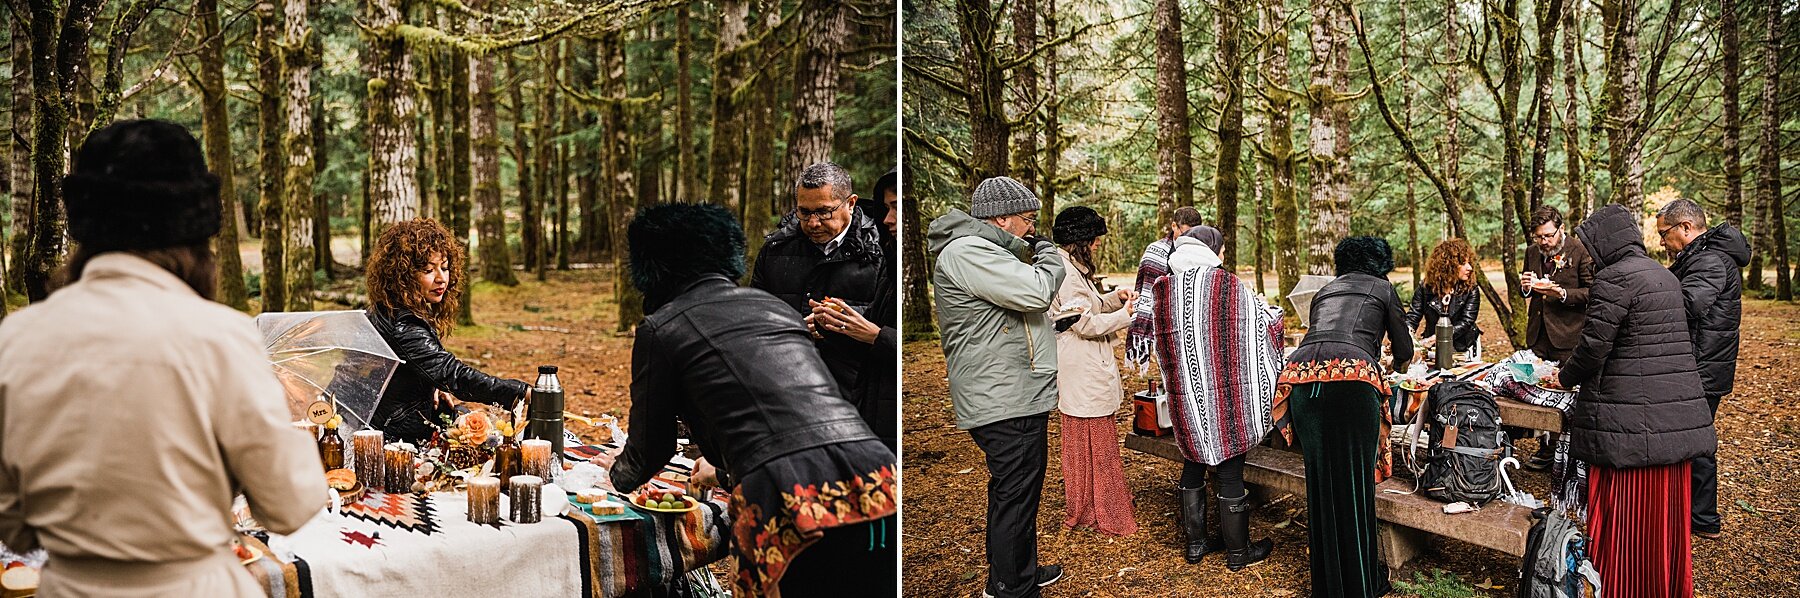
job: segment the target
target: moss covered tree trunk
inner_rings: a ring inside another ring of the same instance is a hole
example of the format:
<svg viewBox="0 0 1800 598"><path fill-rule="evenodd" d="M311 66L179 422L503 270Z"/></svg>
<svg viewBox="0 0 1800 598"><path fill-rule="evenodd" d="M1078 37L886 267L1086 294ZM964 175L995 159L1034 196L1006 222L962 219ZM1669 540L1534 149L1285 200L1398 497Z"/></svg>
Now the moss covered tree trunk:
<svg viewBox="0 0 1800 598"><path fill-rule="evenodd" d="M406 40L395 32L405 8L405 0L368 0L363 18L368 28L364 58L373 68L373 77L368 83L367 109L369 116L365 131L369 145L368 167L369 195L367 199L371 216L370 239L377 238L387 226L418 217L421 202L417 179L418 153L414 130L416 114L412 69Z"/></svg>
<svg viewBox="0 0 1800 598"><path fill-rule="evenodd" d="M571 205L569 183L574 151L573 143L565 142L558 145L556 175L556 209L554 239L557 269L564 271L571 270L570 254L572 247L569 231ZM568 79L575 63L573 54L578 44L570 39L557 42L563 45L558 66L561 78ZM561 111L560 130L566 133L575 132L577 104L570 102Z"/></svg>
<svg viewBox="0 0 1800 598"><path fill-rule="evenodd" d="M903 284L902 321L905 327L904 334L910 338L928 337L933 334L935 318L930 291L931 258L926 249L926 230L928 223L924 218L919 195L915 193L910 165L903 165L900 178L902 195L900 199L902 267Z"/></svg>
<svg viewBox="0 0 1800 598"><path fill-rule="evenodd" d="M1179 0L1156 0L1154 10L1156 75L1155 88L1155 103L1157 119L1157 189L1158 215L1155 228L1161 235L1172 220L1172 214L1178 207L1193 206L1191 142L1185 59L1183 50L1181 10Z"/></svg>
<svg viewBox="0 0 1800 598"><path fill-rule="evenodd" d="M606 207L601 202L600 176L601 144L594 142L577 143L573 169L577 179L576 202L580 215L577 223L576 250L586 262L597 262L610 256L610 230ZM577 42L578 54L587 60L577 60L572 63L571 80L572 88L586 91L593 88L598 58L597 47L592 39L583 39ZM597 119L594 111L583 109L580 114L580 127L590 129L596 125Z"/></svg>
<svg viewBox="0 0 1800 598"><path fill-rule="evenodd" d="M12 263L4 277L4 286L0 288L0 302L6 293L24 293L23 258L29 253L30 229L33 218L34 194L32 153L32 133L34 109L32 65L34 61L31 49L32 34L23 18L10 19L12 77L11 86L11 124L9 174L11 185L11 226L9 244Z"/></svg>
<svg viewBox="0 0 1800 598"><path fill-rule="evenodd" d="M612 258L619 331L632 330L643 317L642 296L630 281L625 230L636 207L633 166L634 150L625 103L627 98L626 63L622 35L615 30L601 35L598 41L602 92L608 101L603 110L603 129L607 136L604 142L604 180L614 228L612 239Z"/></svg>
<svg viewBox="0 0 1800 598"><path fill-rule="evenodd" d="M1644 116L1638 44L1640 23L1638 18L1639 6L1637 0L1606 0L1601 6L1603 21L1606 27L1605 126L1607 133L1610 177L1613 190L1610 202L1621 204L1636 214L1643 210L1644 165L1638 133Z"/></svg>
<svg viewBox="0 0 1800 598"><path fill-rule="evenodd" d="M1301 270L1301 264L1293 139L1293 109L1297 98L1286 90L1290 84L1290 40L1286 27L1272 26L1267 28L1269 38L1264 47L1266 79L1261 83L1269 103L1268 122L1264 143L1270 176L1270 199L1274 230L1274 263L1278 284L1278 294L1285 310L1293 314L1293 307L1286 297L1297 284ZM1286 0L1268 0L1266 23L1277 24L1287 22Z"/></svg>
<svg viewBox="0 0 1800 598"><path fill-rule="evenodd" d="M1011 123L1005 113L1005 87L1007 80L1001 58L995 51L1001 46L991 0L958 0L956 8L957 26L962 44L963 84L957 94L965 100L971 149L966 161L967 167L964 185L971 192L983 179L1012 174L1009 167L1011 135Z"/></svg>
<svg viewBox="0 0 1800 598"><path fill-rule="evenodd" d="M1066 147L1060 118L1062 102L1058 74L1060 58L1058 46L1052 46L1042 51L1044 79L1042 89L1044 93L1042 123L1044 147L1040 169L1043 177L1040 187L1040 199L1044 208L1043 213L1053 215L1057 208L1057 195L1063 183L1059 180L1061 151ZM1058 39L1059 17L1055 0L1044 0L1042 15L1046 39Z"/></svg>
<svg viewBox="0 0 1800 598"><path fill-rule="evenodd" d="M1740 48L1740 20L1738 0L1720 0L1718 18L1722 59L1721 82L1722 92L1721 151L1725 191L1723 219L1741 229L1743 225L1744 211L1742 192L1743 169L1740 142L1743 123L1740 108L1742 65Z"/></svg>
<svg viewBox="0 0 1800 598"><path fill-rule="evenodd" d="M1766 32L1764 52L1764 87L1762 93L1762 125L1759 132L1761 144L1759 159L1759 202L1768 215L1767 227L1773 252L1770 257L1776 270L1776 296L1778 300L1789 301L1793 299L1788 261L1787 235L1785 228L1785 202L1783 194L1780 167L1780 129L1785 117L1779 100L1781 91L1782 11L1771 8L1765 11Z"/></svg>
<svg viewBox="0 0 1800 598"><path fill-rule="evenodd" d="M513 154L521 223L520 234L522 261L527 271L535 270L541 258L541 215L539 211L540 204L529 131L532 125L526 112L527 105L523 89L528 78L525 74L528 70L520 67L516 56L509 52L506 62L510 84L506 85L509 95L513 120Z"/></svg>
<svg viewBox="0 0 1800 598"><path fill-rule="evenodd" d="M198 49L202 131L208 167L218 178L222 220L221 232L212 240L218 267L217 301L240 310L248 310L247 291L243 275L242 259L238 250L239 230L243 223L235 190L234 159L231 148L230 119L226 104L227 94L224 76L223 46L217 0L195 0L195 18L199 21L202 41Z"/></svg>
<svg viewBox="0 0 1800 598"><path fill-rule="evenodd" d="M62 201L62 178L66 173L66 144L76 85L87 62L90 30L102 4L97 0L71 0L65 4L35 1L28 4L31 12L31 75L35 100L32 139L33 190L30 241L22 263L24 291L31 302L48 298L52 274L64 255L65 217Z"/></svg>
<svg viewBox="0 0 1800 598"><path fill-rule="evenodd" d="M1311 7L1312 17L1310 40L1312 50L1311 81L1308 87L1309 111L1311 118L1309 134L1312 222L1308 232L1308 271L1312 274L1328 275L1334 273L1332 257L1335 244L1350 234L1350 171L1348 105L1343 97L1348 94L1348 54L1343 33L1350 29L1347 11L1338 0L1314 0Z"/></svg>
<svg viewBox="0 0 1800 598"><path fill-rule="evenodd" d="M682 4L676 8L676 39L675 43L677 95L676 99L677 121L676 135L677 155L675 178L676 186L675 201L686 202L696 202L700 177L694 160L695 152L692 77L690 59L692 54L691 15L690 5Z"/></svg>
<svg viewBox="0 0 1800 598"><path fill-rule="evenodd" d="M1564 5L1563 22L1563 84L1566 102L1563 123L1567 185L1568 210L1565 225L1571 229L1579 223L1586 213L1586 192L1588 182L1583 172L1584 156L1580 148L1580 129L1578 115L1579 98L1577 76L1577 44L1580 36L1577 28L1580 2L1573 0L1567 0Z"/></svg>
<svg viewBox="0 0 1800 598"><path fill-rule="evenodd" d="M711 143L708 154L708 188L706 200L723 205L735 213L740 213L743 166L745 151L743 118L735 92L744 82L744 47L747 42L748 1L742 0L723 0L717 4L719 16L713 60ZM607 78L613 76L602 66L604 85L613 85ZM615 251L621 248L622 239L614 239L613 246ZM618 206L614 206L612 214L629 213ZM615 223L615 232L624 230L623 223ZM602 44L602 55L612 52ZM622 256L614 256L614 263L621 263Z"/></svg>
<svg viewBox="0 0 1800 598"><path fill-rule="evenodd" d="M479 211L475 214L479 238L480 272L483 279L507 286L515 286L518 282L511 267L511 259L506 242L504 216L499 185L499 154L498 117L494 94L494 60L491 55L484 54L472 58L469 93L471 97L470 126L472 165L472 192L474 204ZM483 3L478 1L470 3L477 8Z"/></svg>
<svg viewBox="0 0 1800 598"><path fill-rule="evenodd" d="M1218 144L1217 164L1214 187L1218 206L1218 227L1223 237L1223 268L1235 272L1238 261L1237 251L1238 221L1237 205L1240 191L1240 162L1244 123L1242 75L1243 67L1239 41L1242 19L1241 0L1221 0L1218 10L1218 50L1220 113L1217 130Z"/></svg>
<svg viewBox="0 0 1800 598"><path fill-rule="evenodd" d="M283 151L283 136L285 132L283 63L284 58L280 49L282 16L275 0L260 0L255 7L257 23L256 56L258 79L259 165L259 193L258 208L261 226L261 248L263 272L260 287L263 312L288 311L284 225L283 208L286 167Z"/></svg>
<svg viewBox="0 0 1800 598"><path fill-rule="evenodd" d="M795 95L791 106L793 126L787 149L787 158L782 172L795 176L809 165L830 160L834 138L839 56L848 37L847 4L834 0L803 0L800 35L803 45L794 71ZM783 206L792 205L791 195L783 195Z"/></svg>
<svg viewBox="0 0 1800 598"><path fill-rule="evenodd" d="M777 82L784 53L774 37L781 20L780 2L773 0L760 0L756 5L761 17L760 33L764 40L757 50L764 70L753 80L751 93L753 98L746 107L748 124L748 147L759 149L747 152L747 196L741 216L752 262L759 252L776 216L784 203L786 181L780 181L775 169L777 156L774 150L776 142L776 107L778 95Z"/></svg>
<svg viewBox="0 0 1800 598"><path fill-rule="evenodd" d="M560 82L557 71L560 60L559 41L552 40L539 45L541 74L536 127L535 169L539 178L537 188L539 197L537 217L526 223L534 226L537 246L531 267L538 281L546 280L548 264L554 251L545 227L546 217L556 206L555 183L554 142L560 118L557 91Z"/></svg>
<svg viewBox="0 0 1800 598"><path fill-rule="evenodd" d="M1015 54L1021 58L1013 73L1012 84L1015 108L1013 117L1015 141L1012 148L1013 156L1010 175L1041 196L1042 191L1037 162L1040 147L1038 141L1040 88L1038 60L1031 56L1039 47L1038 27L1039 9L1035 0L1015 0L1011 15L1012 19ZM1040 222L1051 223L1055 215L1053 206L1046 205L1040 215Z"/></svg>
<svg viewBox="0 0 1800 598"><path fill-rule="evenodd" d="M473 205L472 196L473 156L471 141L471 62L467 52L452 47L448 56L449 83L448 88L451 151L448 160L450 167L447 171L452 182L448 213L442 220L462 246L465 255L470 255ZM472 307L474 299L469 287L465 285L457 319L459 325L474 325ZM450 30L454 35L465 32L465 21L459 17L452 17ZM474 259L470 259L465 271L465 280L474 280Z"/></svg>
<svg viewBox="0 0 1800 598"><path fill-rule="evenodd" d="M312 310L313 270L313 186L314 178L312 126L311 61L306 52L309 34L307 12L309 0L286 0L284 16L285 90L285 154L284 208L286 308L291 311L308 311Z"/></svg>
<svg viewBox="0 0 1800 598"><path fill-rule="evenodd" d="M322 271L326 280L336 279L338 269L331 250L330 197L322 187L315 186L312 192L311 211L312 224L311 235L313 270ZM337 128L330 112L325 110L324 93L313 93L311 99L312 123L313 173L325 172L331 162L331 155L328 133ZM309 27L306 49L306 57L311 66L312 75L317 78L324 70L321 35L317 27ZM316 19L319 9L319 3L309 1L308 8L310 18Z"/></svg>

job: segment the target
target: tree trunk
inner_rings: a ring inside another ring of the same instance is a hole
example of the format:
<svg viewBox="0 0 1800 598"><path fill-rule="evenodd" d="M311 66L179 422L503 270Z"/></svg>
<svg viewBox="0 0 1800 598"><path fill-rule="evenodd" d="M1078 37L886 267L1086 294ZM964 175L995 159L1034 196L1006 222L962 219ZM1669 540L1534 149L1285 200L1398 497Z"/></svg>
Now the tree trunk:
<svg viewBox="0 0 1800 598"><path fill-rule="evenodd" d="M1521 40L1517 0L1503 0L1498 6L1488 3L1488 26L1493 29L1500 42L1502 76L1496 100L1499 108L1503 142L1502 183L1502 219L1510 216L1514 220L1502 226L1501 245L1502 276L1507 290L1507 303L1494 302L1493 306L1514 348L1525 348L1524 335L1527 322L1525 310L1512 310L1512 297L1522 297L1521 273L1519 248L1528 233L1529 210L1523 166L1523 138L1518 119L1523 80Z"/></svg>
<svg viewBox="0 0 1800 598"><path fill-rule="evenodd" d="M255 7L257 22L256 48L257 54L260 139L259 156L259 206L262 248L261 310L265 312L288 311L286 298L289 287L286 283L284 193L286 167L283 151L285 124L283 84L284 60L280 46L281 15L274 0L259 0Z"/></svg>
<svg viewBox="0 0 1800 598"><path fill-rule="evenodd" d="M13 261L4 278L4 285L0 287L0 303L7 293L24 293L24 273L23 262L29 251L30 232L34 213L34 200L32 134L34 107L33 91L34 77L33 69L34 55L31 49L33 33L22 18L16 17L10 20L12 78L11 97L11 138L8 144L12 149L9 165L11 186L11 227L9 245Z"/></svg>
<svg viewBox="0 0 1800 598"><path fill-rule="evenodd" d="M1415 168L1404 168L1404 199L1407 224L1408 252L1408 264L1411 269L1411 282L1415 293L1421 285L1424 267L1424 252L1418 233L1418 214L1415 190ZM1409 131L1413 130L1413 81L1410 61L1407 4L1406 0L1401 0L1398 4L1399 17L1397 21L1399 37L1400 76L1402 112L1402 127Z"/></svg>
<svg viewBox="0 0 1800 598"><path fill-rule="evenodd" d="M494 58L489 54L482 54L471 59L469 92L471 97L470 124L472 174L471 186L474 205L480 209L475 215L479 237L480 272L483 279L507 286L519 284L513 272L505 234L504 215L499 184L499 156L498 117L494 94ZM477 24L474 29L479 32L484 28ZM465 292L465 301L473 294Z"/></svg>
<svg viewBox="0 0 1800 598"><path fill-rule="evenodd" d="M284 249L286 290L284 307L290 311L308 311L312 309L313 272L312 219L314 177L311 103L311 61L305 52L309 34L307 14L308 0L285 0L285 91L285 115L286 129L284 141L286 156L283 211L286 236Z"/></svg>
<svg viewBox="0 0 1800 598"><path fill-rule="evenodd" d="M472 197L473 155L471 144L471 73L472 65L467 52L453 48L448 51L450 136L449 166L447 170L452 182L452 189L448 204L448 214L441 219L460 243L465 256L470 256L473 202ZM466 326L475 324L472 313L473 298L472 287L466 282L474 280L473 259L465 260L464 282L457 323ZM453 15L450 25L451 34L459 34L465 31L465 19Z"/></svg>
<svg viewBox="0 0 1800 598"><path fill-rule="evenodd" d="M1563 10L1562 6L1563 0L1549 0L1534 7L1539 40L1535 49L1533 71L1536 85L1531 105L1534 109L1533 123L1534 129L1529 191L1529 209L1534 210L1543 205L1547 190L1547 166L1548 152L1551 142L1555 56L1553 46Z"/></svg>
<svg viewBox="0 0 1800 598"><path fill-rule="evenodd" d="M31 72L36 102L33 129L33 203L29 245L23 260L23 281L27 297L34 302L48 297L52 274L64 254L65 216L62 201L62 178L66 172L65 152L71 106L74 102L76 83L87 63L90 30L102 4L96 0L70 0L60 18L55 11L56 2L31 2Z"/></svg>
<svg viewBox="0 0 1800 598"><path fill-rule="evenodd" d="M330 210L330 197L316 186L313 190L311 205L313 270L323 271L326 280L336 279L336 264L331 249ZM336 127L327 127L332 113L325 111L324 94L312 94L311 101L312 119L311 140L313 148L313 173L325 172L331 160L327 134ZM306 56L314 77L319 77L324 70L320 31L316 28L309 27L306 50ZM308 3L309 17L316 19L320 6L316 3ZM442 169L439 173L448 173L449 169ZM442 174L445 179L449 174Z"/></svg>
<svg viewBox="0 0 1800 598"><path fill-rule="evenodd" d="M676 8L676 39L674 51L676 56L677 112L677 129L676 133L677 153L675 180L677 187L675 201L696 203L699 178L694 159L695 153L692 77L690 59L692 48L690 5L682 4Z"/></svg>
<svg viewBox="0 0 1800 598"><path fill-rule="evenodd" d="M1739 104L1742 69L1739 45L1740 41L1739 9L1737 0L1720 0L1719 15L1723 69L1721 74L1723 111L1721 147L1722 151L1725 189L1725 206L1723 219L1742 229L1744 212L1742 193L1743 169L1740 146L1742 123Z"/></svg>
<svg viewBox="0 0 1800 598"><path fill-rule="evenodd" d="M540 262L541 240L541 217L529 130L531 121L526 113L526 102L523 87L529 78L525 74L528 69L521 68L515 54L509 52L506 59L507 72L512 82L508 85L513 121L513 154L521 222L520 235L522 260L526 271L534 271Z"/></svg>
<svg viewBox="0 0 1800 598"><path fill-rule="evenodd" d="M799 32L804 44L794 71L795 93L791 106L794 124L788 143L784 172L796 175L809 165L831 160L832 155L839 56L848 36L847 5L834 0L804 0L801 12L802 25ZM791 194L782 196L782 207L791 207L793 200Z"/></svg>
<svg viewBox="0 0 1800 598"><path fill-rule="evenodd" d="M719 21L713 57L714 75L713 79L711 140L708 158L708 201L715 202L741 215L741 176L743 172L744 142L744 126L739 108L740 104L734 97L735 90L743 84L744 70L742 53L747 42L748 1L744 0L723 0L718 3ZM613 214L629 216L629 207L614 206ZM623 239L615 239L612 247L616 250L623 248ZM615 223L615 232L624 231L623 220ZM614 263L623 263L623 256L614 256ZM621 327L636 323L622 321ZM603 47L603 55L613 51ZM603 78L614 76L607 72Z"/></svg>
<svg viewBox="0 0 1800 598"><path fill-rule="evenodd" d="M1039 97L1039 74L1035 60L1025 59L1014 71L1012 79L1016 93L1015 101L1014 133L1017 143L1013 146L1012 175L1029 189L1041 191L1036 163L1039 146L1037 137L1039 126L1037 115ZM1011 13L1015 50L1018 56L1027 57L1038 49L1039 42L1037 32L1038 9L1035 0L1016 0ZM1053 208L1044 210L1040 217L1040 222L1054 222Z"/></svg>
<svg viewBox="0 0 1800 598"><path fill-rule="evenodd" d="M1341 96L1348 93L1348 54L1342 32L1349 28L1347 11L1336 0L1314 0L1311 8L1313 19L1310 38L1312 49L1311 82L1309 89L1309 112L1312 116L1309 134L1312 218L1313 222L1308 231L1308 271L1313 274L1327 275L1333 273L1333 254L1335 243L1349 235L1350 195L1348 104Z"/></svg>
<svg viewBox="0 0 1800 598"><path fill-rule="evenodd" d="M899 207L902 219L901 236L904 299L902 303L904 335L909 338L928 337L933 334L935 319L930 293L931 258L926 250L926 224L918 195L914 190L912 171L909 165L903 165L899 178L901 182Z"/></svg>
<svg viewBox="0 0 1800 598"><path fill-rule="evenodd" d="M1776 272L1776 298L1781 301L1793 300L1788 262L1787 236L1785 229L1785 211L1780 168L1780 128L1784 118L1780 103L1781 52L1783 47L1781 10L1771 7L1765 11L1767 39L1764 50L1764 69L1765 83L1761 98L1763 122L1760 133L1761 143L1759 176L1760 202L1767 211L1772 251L1771 256Z"/></svg>
<svg viewBox="0 0 1800 598"><path fill-rule="evenodd" d="M1577 75L1577 41L1581 36L1578 29L1580 1L1570 0L1565 3L1563 17L1563 81L1566 99L1566 114L1564 118L1565 158L1567 165L1567 179L1568 211L1565 225L1571 229L1581 221L1587 212L1586 198L1587 178L1583 171L1584 156L1580 147L1580 130L1578 116L1579 101Z"/></svg>
<svg viewBox="0 0 1800 598"><path fill-rule="evenodd" d="M1286 311L1293 313L1294 309L1287 296L1297 284L1301 272L1300 243L1296 189L1292 113L1296 98L1285 91L1290 86L1290 41L1286 28L1278 25L1287 21L1286 0L1269 0L1266 5L1269 40L1265 47L1267 67L1263 86L1269 101L1269 120L1264 142L1270 177L1272 213L1274 222L1274 263L1277 276L1279 300Z"/></svg>
<svg viewBox="0 0 1800 598"><path fill-rule="evenodd" d="M421 201L416 176L418 154L413 130L415 115L412 70L405 40L392 30L401 23L404 0L368 0L365 19L368 30L365 59L372 67L374 76L368 83L368 122L365 129L369 145L368 167L369 195L366 199L371 211L370 239L376 239L387 226L416 218Z"/></svg>
<svg viewBox="0 0 1800 598"><path fill-rule="evenodd" d="M555 195L556 199L556 215L554 235L557 269L561 271L571 270L570 256L571 242L568 228L570 220L569 180L573 149L569 142L558 145L557 156ZM575 61L573 53L576 48L575 43L567 40L559 42L562 46L558 68L562 69L559 77L568 77ZM575 131L575 113L578 106L572 102L561 111L560 130L566 132Z"/></svg>
<svg viewBox="0 0 1800 598"><path fill-rule="evenodd" d="M1461 77L1464 59L1460 36L1461 26L1458 19L1458 0L1446 0L1444 36L1445 53L1443 61L1451 65L1444 72L1444 140L1440 149L1440 161L1444 166L1443 178L1448 190L1443 199L1447 204L1460 202L1462 195L1461 190L1460 163L1462 152L1460 129L1462 81ZM1460 235L1447 227L1442 236L1448 238Z"/></svg>
<svg viewBox="0 0 1800 598"><path fill-rule="evenodd" d="M1218 57L1221 107L1218 129L1218 153L1215 183L1215 192L1218 203L1218 225L1223 237L1222 268L1235 273L1237 262L1237 208L1240 180L1240 161L1244 124L1241 51L1239 41L1242 18L1239 0L1221 0L1218 13Z"/></svg>
<svg viewBox="0 0 1800 598"><path fill-rule="evenodd" d="M753 261L760 251L767 233L787 202L781 198L788 193L779 188L775 166L776 108L778 104L778 67L783 63L780 43L773 39L781 21L781 3L773 0L762 0L756 5L762 19L761 35L765 36L760 51L763 72L755 78L752 91L755 99L748 105L748 148L769 148L769 151L750 151L747 157L747 200L741 215L748 246L748 256Z"/></svg>
<svg viewBox="0 0 1800 598"><path fill-rule="evenodd" d="M1058 71L1059 65L1059 47L1052 47L1043 51L1042 57L1044 68L1043 136L1045 148L1040 169L1043 176L1040 195L1044 214L1054 214L1057 208L1056 199L1062 182L1057 179L1060 173L1060 156L1064 145L1060 120L1061 97L1059 91ZM1044 0L1044 9L1041 15L1044 19L1045 39L1056 39L1059 31L1059 18L1056 7L1056 0Z"/></svg>
<svg viewBox="0 0 1800 598"><path fill-rule="evenodd" d="M596 262L609 256L611 240L606 208L600 205L599 177L601 172L599 143L578 143L576 147L574 170L577 177L577 206L581 215L577 224L578 234L575 246L585 262ZM592 39L583 39L578 42L581 55L588 57L588 61L575 61L571 75L573 88L586 91L593 88L599 54ZM582 128L591 130L597 123L594 111L583 109L580 118Z"/></svg>
<svg viewBox="0 0 1800 598"><path fill-rule="evenodd" d="M599 65L604 96L609 100L603 111L603 128L606 132L604 180L613 217L612 251L614 295L617 301L618 331L632 330L643 317L642 295L632 283L629 274L627 238L625 232L637 204L633 195L635 191L633 171L634 155L625 104L627 98L626 63L622 35L615 30L601 34L599 41L599 56L604 59ZM739 19L738 37L742 36L743 10L735 12ZM713 180L716 187L722 178L735 182L736 176L722 176ZM724 141L725 145L742 146L734 141ZM722 141L715 138L715 147ZM725 174L715 168L714 173ZM736 170L735 161L731 169Z"/></svg>
<svg viewBox="0 0 1800 598"><path fill-rule="evenodd" d="M999 58L995 53L997 34L991 0L957 0L958 31L962 42L966 92L964 96L968 115L971 147L964 184L971 192L982 180L998 176L1009 175L1009 149L1011 141L1011 126L1005 114L1004 88L1006 77Z"/></svg>
<svg viewBox="0 0 1800 598"><path fill-rule="evenodd" d="M221 232L213 240L218 269L217 301L243 311L248 311L247 291L243 275L242 259L238 249L238 228L242 223L236 198L230 135L230 118L227 110L223 54L224 41L220 33L220 20L216 0L195 0L195 17L200 21L202 41L199 48L202 134L209 168L219 179L219 193L222 221ZM20 180L15 172L15 187Z"/></svg>
<svg viewBox="0 0 1800 598"><path fill-rule="evenodd" d="M555 173L553 158L555 151L553 141L560 118L556 91L560 82L557 71L560 58L558 42L551 41L539 45L542 74L537 114L535 164L539 183L536 187L538 203L536 217L526 223L535 232L536 250L527 252L532 258L531 268L539 282L546 279L549 259L553 251L545 226L546 216L555 205L553 184Z"/></svg>
<svg viewBox="0 0 1800 598"><path fill-rule="evenodd" d="M1643 118L1643 91L1640 85L1638 46L1639 21L1637 0L1606 0L1602 5L1602 13L1606 28L1606 113L1603 118L1607 134L1610 161L1608 165L1613 189L1611 202L1623 205L1635 214L1642 211L1644 170L1641 153L1641 144L1635 139Z"/></svg>
<svg viewBox="0 0 1800 598"><path fill-rule="evenodd" d="M1179 0L1156 0L1154 10L1156 72L1155 93L1157 129L1158 216L1155 229L1160 235L1168 226L1176 209L1193 205L1191 141L1186 80L1186 70L1181 29L1182 23Z"/></svg>

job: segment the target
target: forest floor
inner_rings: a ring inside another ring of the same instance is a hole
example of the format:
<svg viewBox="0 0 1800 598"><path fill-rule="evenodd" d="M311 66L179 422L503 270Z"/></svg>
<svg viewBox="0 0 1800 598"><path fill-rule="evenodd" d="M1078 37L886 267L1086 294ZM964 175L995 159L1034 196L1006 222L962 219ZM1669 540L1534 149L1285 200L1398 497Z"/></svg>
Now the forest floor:
<svg viewBox="0 0 1800 598"><path fill-rule="evenodd" d="M1695 591L1701 597L1800 595L1800 496L1800 402L1793 391L1800 381L1800 305L1746 299L1736 392L1725 400L1718 413L1720 510L1726 520L1722 541L1694 539ZM1294 496L1275 497L1253 516L1252 536L1273 538L1277 545L1269 561L1237 573L1229 572L1218 555L1192 566L1181 559L1175 483L1181 468L1178 463L1120 448L1139 530L1131 537L1117 537L1065 528L1057 419L1051 418L1048 467L1038 522L1040 562L1063 565L1066 578L1045 590L1045 596L1299 596L1309 594L1305 501ZM983 544L986 472L981 452L955 424L941 350L935 339L906 344L903 369L904 571L907 597L979 596L986 576ZM1429 552L1392 576L1399 581L1455 576L1461 581L1432 583L1431 595L1508 595L1514 588L1519 559L1503 553L1436 537ZM1509 352L1492 311L1483 309L1486 352L1490 361ZM1523 489L1546 497L1549 474L1524 472ZM1121 436L1130 433L1128 405L1115 414ZM1127 394L1144 390L1146 380L1127 375ZM1517 451L1527 455L1537 447L1535 441L1521 440ZM1474 593L1449 591L1456 585Z"/></svg>

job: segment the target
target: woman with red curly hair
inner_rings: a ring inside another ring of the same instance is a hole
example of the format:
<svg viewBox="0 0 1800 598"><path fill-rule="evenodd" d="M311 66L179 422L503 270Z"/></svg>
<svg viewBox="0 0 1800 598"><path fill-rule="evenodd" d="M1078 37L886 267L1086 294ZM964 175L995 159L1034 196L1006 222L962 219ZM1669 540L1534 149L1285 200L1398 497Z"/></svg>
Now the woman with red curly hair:
<svg viewBox="0 0 1800 598"><path fill-rule="evenodd" d="M1435 341L1437 323L1440 317L1449 317L1453 332L1453 347L1457 353L1474 350L1471 355L1478 357L1481 332L1476 322L1480 308L1480 295L1475 282L1473 264L1477 259L1470 245L1463 239L1453 238L1440 243L1432 251L1426 265L1424 280L1413 296L1410 308L1406 314L1408 329L1420 334L1419 346L1431 346ZM1418 332L1422 323L1424 327L1423 333Z"/></svg>
<svg viewBox="0 0 1800 598"><path fill-rule="evenodd" d="M454 417L448 405L436 399L437 391L444 391L462 400L510 407L526 395L529 387L525 382L494 377L468 366L442 347L439 338L450 333L465 285L465 252L450 232L434 220L416 219L386 228L375 243L367 265L366 281L370 303L369 320L404 363L395 373L384 392L371 419L372 426L383 431L388 440L423 444Z"/></svg>

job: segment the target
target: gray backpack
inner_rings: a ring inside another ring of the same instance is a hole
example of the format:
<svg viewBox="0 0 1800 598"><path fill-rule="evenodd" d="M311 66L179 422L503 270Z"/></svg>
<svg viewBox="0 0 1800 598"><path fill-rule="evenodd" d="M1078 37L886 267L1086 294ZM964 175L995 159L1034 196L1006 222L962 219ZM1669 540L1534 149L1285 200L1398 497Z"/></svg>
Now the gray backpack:
<svg viewBox="0 0 1800 598"><path fill-rule="evenodd" d="M1588 539L1576 523L1550 507L1536 509L1531 515L1535 521L1528 535L1525 555L1520 571L1517 598L1601 598L1601 584L1599 576L1588 556Z"/></svg>

